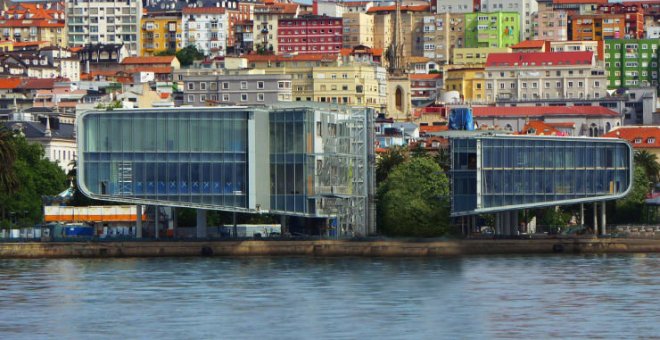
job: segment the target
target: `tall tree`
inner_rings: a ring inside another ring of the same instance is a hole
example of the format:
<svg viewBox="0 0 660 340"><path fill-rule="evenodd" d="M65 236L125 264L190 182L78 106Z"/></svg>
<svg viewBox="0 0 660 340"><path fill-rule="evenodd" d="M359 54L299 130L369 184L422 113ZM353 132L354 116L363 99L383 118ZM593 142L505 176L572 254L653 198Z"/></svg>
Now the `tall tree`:
<svg viewBox="0 0 660 340"><path fill-rule="evenodd" d="M200 60L204 58L204 54L197 49L194 45L190 45L176 52L176 56L182 66L187 66L192 65L195 60Z"/></svg>
<svg viewBox="0 0 660 340"><path fill-rule="evenodd" d="M379 202L378 209L381 232L387 235L396 236L429 237L446 235L449 231L449 182L441 167L430 157L420 157L410 159L395 167L384 182L378 187L378 196Z"/></svg>
<svg viewBox="0 0 660 340"><path fill-rule="evenodd" d="M645 150L635 151L634 160L635 166L642 168L649 180L653 182L653 185L659 181L660 173L660 164L658 159L656 155L649 152Z"/></svg>
<svg viewBox="0 0 660 340"><path fill-rule="evenodd" d="M18 183L16 178L16 174L13 167L17 157L17 154L14 141L14 134L4 126L0 126L0 193L4 193L13 194L18 188Z"/></svg>
<svg viewBox="0 0 660 340"><path fill-rule="evenodd" d="M405 147L389 147L377 160L376 165L376 179L377 183L383 182L388 176L391 171L398 165L402 163L406 160L408 156Z"/></svg>
<svg viewBox="0 0 660 340"><path fill-rule="evenodd" d="M12 168L16 175L16 179L19 184L16 190L12 193L4 192L0 193L0 210L4 214L1 218L6 219L9 215L13 215L13 220L26 226L42 222L42 197L46 195L55 195L66 189L66 176L63 170L55 163L44 158L44 150L40 144L30 143L23 137L16 136L12 139L17 155Z"/></svg>

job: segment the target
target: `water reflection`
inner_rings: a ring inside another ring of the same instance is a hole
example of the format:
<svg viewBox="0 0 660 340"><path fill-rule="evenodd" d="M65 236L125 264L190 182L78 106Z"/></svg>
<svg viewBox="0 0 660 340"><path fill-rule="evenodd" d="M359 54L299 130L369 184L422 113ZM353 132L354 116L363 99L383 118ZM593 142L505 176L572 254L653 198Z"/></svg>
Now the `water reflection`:
<svg viewBox="0 0 660 340"><path fill-rule="evenodd" d="M0 334L5 338L203 338L379 338L519 338L652 337L660 334L658 319L660 315L660 258L656 255L641 256L504 256L425 259L349 258L189 258L90 260L0 260Z"/></svg>

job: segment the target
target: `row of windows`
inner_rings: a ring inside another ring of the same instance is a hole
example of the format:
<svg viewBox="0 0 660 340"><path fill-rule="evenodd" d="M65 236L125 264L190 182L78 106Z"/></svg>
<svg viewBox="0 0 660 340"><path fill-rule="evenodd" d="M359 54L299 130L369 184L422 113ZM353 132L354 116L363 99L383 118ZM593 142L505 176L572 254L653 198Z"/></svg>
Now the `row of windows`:
<svg viewBox="0 0 660 340"><path fill-rule="evenodd" d="M321 29L317 31L316 29L307 31L308 30L303 30L299 31L297 30L293 30L279 29L278 32L279 35L289 35L310 34L331 34L336 32L332 29L327 29L327 33L325 29Z"/></svg>
<svg viewBox="0 0 660 340"><path fill-rule="evenodd" d="M337 51L341 48L340 47L339 45L331 46L320 46L313 45L315 46L310 46L309 48L305 46L285 46L280 46L279 49L281 51L318 51L316 50L325 51Z"/></svg>
<svg viewBox="0 0 660 340"><path fill-rule="evenodd" d="M278 81L277 84L278 89L286 89L291 88L291 81ZM218 89L218 82L208 82L208 89L214 91ZM240 89L243 90L249 89L249 81L240 81ZM186 85L187 90L196 90L196 82L187 82ZM221 82L221 88L224 90L230 90L231 88L230 82ZM257 81L256 83L257 89L265 89L265 81ZM207 82L198 82L199 90L207 90Z"/></svg>
<svg viewBox="0 0 660 340"><path fill-rule="evenodd" d="M338 37L328 38L327 37L327 41L326 40L326 38L309 38L309 42L316 43L316 42L329 42L327 43L337 42L341 42L343 37L339 36ZM280 38L279 41L281 43L289 43L296 42L294 43L303 42L308 42L308 38L300 38L302 39L294 38Z"/></svg>
<svg viewBox="0 0 660 340"><path fill-rule="evenodd" d="M211 94L207 97L208 96L204 94L199 95L199 96L199 101L203 102L210 101L216 101L220 98L221 101L226 102L230 101L230 94L222 94L220 97L216 94ZM265 93L256 93L256 101L261 102L265 100ZM196 96L193 94L188 94L187 101L190 103L196 103ZM245 102L249 101L249 95L243 92L240 96L240 101Z"/></svg>
<svg viewBox="0 0 660 340"><path fill-rule="evenodd" d="M584 88L584 82L580 81L576 82L572 81L568 81L566 85L567 88L573 88L575 87L580 88ZM563 82L558 80L555 84L555 88L563 88ZM510 88L513 89L517 88L517 83L512 81L509 85ZM601 85L600 81L593 81L593 87L597 88ZM504 89L506 86L506 82L499 82L499 89ZM521 88L525 89L529 87L527 82L521 82ZM538 88L538 82L533 82L530 84L532 89ZM545 82L543 87L547 89L551 87L551 82ZM487 89L493 89L493 83L488 82L487 85ZM478 84L477 88L481 88L480 84Z"/></svg>

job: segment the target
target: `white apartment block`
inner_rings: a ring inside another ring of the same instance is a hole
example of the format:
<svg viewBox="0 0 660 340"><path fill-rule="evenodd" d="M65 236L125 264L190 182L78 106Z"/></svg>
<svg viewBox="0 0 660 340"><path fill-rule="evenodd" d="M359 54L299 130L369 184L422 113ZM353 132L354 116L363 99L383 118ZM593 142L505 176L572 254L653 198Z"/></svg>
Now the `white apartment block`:
<svg viewBox="0 0 660 340"><path fill-rule="evenodd" d="M68 46L82 46L90 44L124 44L130 55L135 56L140 55L140 41L139 36L142 11L142 0L107 0L103 1L83 0L66 0L66 24L68 40Z"/></svg>
<svg viewBox="0 0 660 340"><path fill-rule="evenodd" d="M439 0L437 2L436 9L438 14L445 13L470 13L474 12L474 4L472 0Z"/></svg>
<svg viewBox="0 0 660 340"><path fill-rule="evenodd" d="M481 5L481 12L495 12L499 11L514 12L518 12L520 15L521 28L520 26L520 40L528 40L534 36L533 25L533 19L538 10L538 4L536 0L482 0Z"/></svg>
<svg viewBox="0 0 660 340"><path fill-rule="evenodd" d="M607 80L603 66L597 63L592 52L542 52L538 53L489 53L484 72L486 102L513 101L535 101L551 99L588 99L605 97L607 93Z"/></svg>
<svg viewBox="0 0 660 340"><path fill-rule="evenodd" d="M226 52L228 26L228 16L224 7L188 7L183 9L182 22L183 32L182 43L184 47L193 45L200 51L208 56L224 56Z"/></svg>

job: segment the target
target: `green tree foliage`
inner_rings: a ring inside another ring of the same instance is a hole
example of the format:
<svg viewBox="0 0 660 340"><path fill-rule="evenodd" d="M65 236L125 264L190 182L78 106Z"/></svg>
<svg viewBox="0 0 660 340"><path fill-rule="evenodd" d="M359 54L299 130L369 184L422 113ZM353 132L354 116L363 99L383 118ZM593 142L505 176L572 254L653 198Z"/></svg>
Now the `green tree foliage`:
<svg viewBox="0 0 660 340"><path fill-rule="evenodd" d="M176 55L176 51L173 49L168 49L166 50L159 51L153 54L156 56L172 56Z"/></svg>
<svg viewBox="0 0 660 340"><path fill-rule="evenodd" d="M2 214L2 219L5 220L11 217L20 224L28 226L42 221L43 210L42 205L42 195L55 195L64 190L67 182L65 173L57 164L44 158L44 150L40 144L30 143L23 137L14 137L12 141L16 151L17 157L12 167L15 173L18 184L17 190L13 193L4 192L0 193L0 210Z"/></svg>
<svg viewBox="0 0 660 340"><path fill-rule="evenodd" d="M197 49L194 45L190 45L176 52L176 56L182 66L188 66L192 65L195 60L200 60L204 58L204 54Z"/></svg>
<svg viewBox="0 0 660 340"><path fill-rule="evenodd" d="M18 182L16 178L16 174L13 167L17 157L13 134L10 130L1 125L0 130L0 193L6 193L10 194L14 192L18 189Z"/></svg>
<svg viewBox="0 0 660 340"><path fill-rule="evenodd" d="M636 151L634 156L634 160L635 166L643 169L645 173L649 180L653 182L652 184L659 182L660 172L660 164L656 155L644 150L641 151Z"/></svg>
<svg viewBox="0 0 660 340"><path fill-rule="evenodd" d="M378 208L381 231L386 235L395 236L430 237L446 235L449 228L449 182L442 169L433 159L426 157L420 157L410 159L396 166L378 189L379 204Z"/></svg>
<svg viewBox="0 0 660 340"><path fill-rule="evenodd" d="M403 147L391 147L377 159L376 166L376 179L377 183L382 183L388 176L391 171L398 165L404 162L407 158L407 150Z"/></svg>
<svg viewBox="0 0 660 340"><path fill-rule="evenodd" d="M641 166L636 166L634 172L632 188L629 194L624 198L616 201L614 214L610 214L613 216L613 221L617 223L636 223L643 222L644 213L642 213L646 196L649 191L649 181L645 171Z"/></svg>

